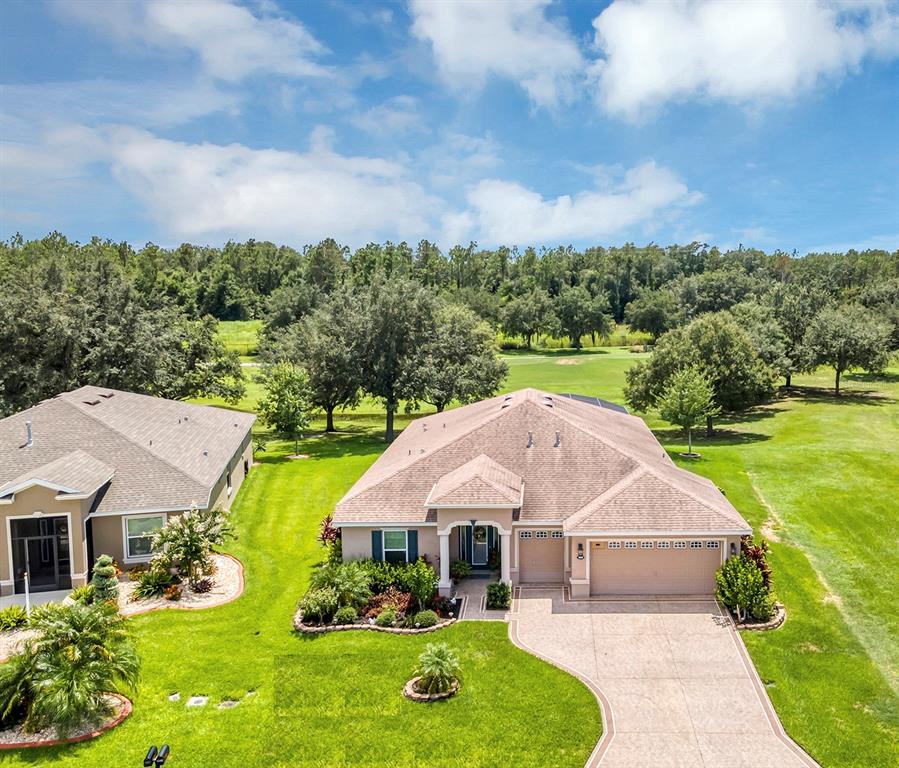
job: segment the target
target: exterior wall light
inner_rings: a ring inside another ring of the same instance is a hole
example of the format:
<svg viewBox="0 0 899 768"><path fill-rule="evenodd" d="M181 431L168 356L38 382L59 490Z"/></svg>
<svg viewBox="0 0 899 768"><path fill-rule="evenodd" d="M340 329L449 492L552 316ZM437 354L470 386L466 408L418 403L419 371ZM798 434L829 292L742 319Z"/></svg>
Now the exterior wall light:
<svg viewBox="0 0 899 768"><path fill-rule="evenodd" d="M577 553L576 557L579 561L584 559L584 547L583 543L578 543L577 548Z"/></svg>

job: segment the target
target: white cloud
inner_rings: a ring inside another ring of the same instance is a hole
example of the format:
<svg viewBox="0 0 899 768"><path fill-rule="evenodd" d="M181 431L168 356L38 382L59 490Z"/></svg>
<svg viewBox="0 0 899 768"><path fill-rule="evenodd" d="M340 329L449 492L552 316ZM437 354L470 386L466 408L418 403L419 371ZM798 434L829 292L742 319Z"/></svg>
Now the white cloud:
<svg viewBox="0 0 899 768"><path fill-rule="evenodd" d="M544 14L550 0L508 0L491 2L411 0L410 9L413 19L412 34L431 45L442 77L452 86L461 90L482 87L490 75L517 81L537 106L551 106L571 99L574 94L574 81L583 74L584 62L577 43L567 31Z"/></svg>
<svg viewBox="0 0 899 768"><path fill-rule="evenodd" d="M443 134L439 141L430 145L418 153L417 160L432 185L447 190L462 187L482 178L500 164L499 146L489 133L483 136L473 136L457 132L450 131Z"/></svg>
<svg viewBox="0 0 899 768"><path fill-rule="evenodd" d="M350 121L359 129L371 134L379 136L394 136L423 129L423 117L421 113L419 101L415 98L410 96L400 95L389 99L382 103L350 117Z"/></svg>
<svg viewBox="0 0 899 768"><path fill-rule="evenodd" d="M478 241L489 244L562 243L596 240L622 234L640 226L652 226L660 220L670 218L673 210L698 202L702 195L690 191L686 185L674 172L649 161L630 169L614 184L603 183L601 188L548 199L517 183L494 179L482 180L467 194L468 210L445 216L443 223L450 239L466 239L465 232Z"/></svg>
<svg viewBox="0 0 899 768"><path fill-rule="evenodd" d="M59 15L100 29L126 44L141 43L160 49L187 50L198 56L207 74L225 81L236 82L254 74L273 74L296 78L327 75L329 71L313 60L327 51L325 47L298 21L274 15L263 7L257 16L248 8L226 0L141 0L137 2L106 2L102 0L81 0L77 2L57 2L54 7Z"/></svg>
<svg viewBox="0 0 899 768"><path fill-rule="evenodd" d="M595 19L596 44L605 56L591 67L601 105L609 112L634 120L667 101L701 98L747 104L794 95L817 84L823 78L837 78L857 68L866 56L895 56L899 50L899 18L893 5L876 2L839 3L822 0L797 0L758 2L747 0L697 0L663 3L646 0L616 0Z"/></svg>

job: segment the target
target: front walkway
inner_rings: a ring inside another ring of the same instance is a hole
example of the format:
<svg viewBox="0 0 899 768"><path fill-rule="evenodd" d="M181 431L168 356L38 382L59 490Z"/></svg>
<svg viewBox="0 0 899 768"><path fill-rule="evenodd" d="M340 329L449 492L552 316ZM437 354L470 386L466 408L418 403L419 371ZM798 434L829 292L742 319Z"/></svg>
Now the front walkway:
<svg viewBox="0 0 899 768"><path fill-rule="evenodd" d="M714 600L683 600L671 599L566 601L561 589L518 588L510 617L510 636L517 645L577 675L595 693L603 711L604 733L586 765L610 768L812 768L818 765L786 736L735 628Z"/></svg>
<svg viewBox="0 0 899 768"><path fill-rule="evenodd" d="M71 589L41 592L32 592L30 595L30 602L32 607L50 602L57 602L61 601L71 593ZM15 605L25 607L25 594L14 594L8 596L0 597L0 609Z"/></svg>
<svg viewBox="0 0 899 768"><path fill-rule="evenodd" d="M484 620L501 621L507 619L508 612L501 610L486 610L486 585L496 580L491 578L466 577L456 586L456 596L464 600L458 619L463 620Z"/></svg>

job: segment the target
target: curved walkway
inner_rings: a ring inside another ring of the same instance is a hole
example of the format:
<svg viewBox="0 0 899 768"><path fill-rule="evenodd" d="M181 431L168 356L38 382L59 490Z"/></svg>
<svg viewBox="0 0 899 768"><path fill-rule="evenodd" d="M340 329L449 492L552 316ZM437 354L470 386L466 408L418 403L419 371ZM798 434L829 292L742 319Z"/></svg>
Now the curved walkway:
<svg viewBox="0 0 899 768"><path fill-rule="evenodd" d="M577 676L594 692L602 708L604 731L586 765L593 768L818 768L816 763L786 735L730 618L721 612L715 600L682 600L672 599L567 601L561 589L517 589L510 620L510 637L515 644Z"/></svg>

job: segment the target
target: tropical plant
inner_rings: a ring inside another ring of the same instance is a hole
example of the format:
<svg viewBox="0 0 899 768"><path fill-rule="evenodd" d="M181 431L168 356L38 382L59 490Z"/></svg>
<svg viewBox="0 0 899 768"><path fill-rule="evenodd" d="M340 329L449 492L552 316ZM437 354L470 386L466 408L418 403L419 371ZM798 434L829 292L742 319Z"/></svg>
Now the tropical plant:
<svg viewBox="0 0 899 768"><path fill-rule="evenodd" d="M310 581L312 589L331 589L336 593L339 606L349 605L356 607L360 607L366 603L371 595L370 578L365 568L358 561L345 563L326 565L314 572Z"/></svg>
<svg viewBox="0 0 899 768"><path fill-rule="evenodd" d="M401 592L396 586L390 586L382 593L376 594L371 597L366 605L365 616L369 618L379 616L384 610L392 610L398 614L404 614L408 612L411 603L413 599L412 593Z"/></svg>
<svg viewBox="0 0 899 768"><path fill-rule="evenodd" d="M72 603L45 613L37 623L38 636L26 642L23 650L0 668L0 719L4 724L21 723L27 733L53 726L63 736L86 723L95 723L111 712L108 693L135 688L139 674L139 661L127 632L125 620L110 603L100 603L88 606Z"/></svg>
<svg viewBox="0 0 899 768"><path fill-rule="evenodd" d="M722 603L735 613L739 621L744 621L748 618L764 620L770 617L774 602L770 596L760 569L744 553L727 560L716 574L717 596Z"/></svg>
<svg viewBox="0 0 899 768"><path fill-rule="evenodd" d="M94 591L94 598L99 602L116 602L118 595L118 581L116 577L116 570L112 556L103 554L96 559L92 571L91 585Z"/></svg>
<svg viewBox="0 0 899 768"><path fill-rule="evenodd" d="M191 591L198 594L202 594L209 593L212 589L214 585L213 581L209 578L204 577L191 587Z"/></svg>
<svg viewBox="0 0 899 768"><path fill-rule="evenodd" d="M219 506L209 510L199 510L193 505L191 510L181 515L170 517L165 525L153 535L154 565L164 568L174 567L185 578L192 587L211 566L211 555L214 547L219 546L234 535L225 510Z"/></svg>
<svg viewBox="0 0 899 768"><path fill-rule="evenodd" d="M447 693L459 679L461 672L461 668L458 656L446 643L429 643L418 657L418 665L414 673L419 677L415 688L424 693Z"/></svg>
<svg viewBox="0 0 899 768"><path fill-rule="evenodd" d="M762 539L759 544L755 544L751 536L745 536L741 541L741 551L760 571L762 575L766 590L770 591L771 587L771 568L767 560L767 554L769 550L769 544Z"/></svg>
<svg viewBox="0 0 899 768"><path fill-rule="evenodd" d="M136 583L132 595L132 599L151 599L163 595L166 589L178 580L169 570L157 566L144 571L133 574Z"/></svg>
<svg viewBox="0 0 899 768"><path fill-rule="evenodd" d="M509 608L511 601L511 586L505 582L500 581L488 584L486 588L486 607L490 610L504 610Z"/></svg>
<svg viewBox="0 0 899 768"><path fill-rule="evenodd" d="M339 564L342 560L342 535L341 528L334 526L332 517L329 513L321 522L318 538L319 542L326 548L327 554L327 562L330 564Z"/></svg>
<svg viewBox="0 0 899 768"><path fill-rule="evenodd" d="M69 598L75 602L86 604L90 604L94 602L95 591L93 584L86 584L73 589L69 596Z"/></svg>
<svg viewBox="0 0 899 768"><path fill-rule="evenodd" d="M12 605L4 609L0 610L0 631L6 631L18 629L28 624L28 615L23 607L16 605Z"/></svg>
<svg viewBox="0 0 899 768"><path fill-rule="evenodd" d="M311 623L313 619L317 619L319 623L323 623L332 616L338 605L338 598L336 592L330 587L310 589L299 602L298 607L304 622Z"/></svg>

